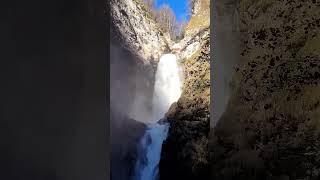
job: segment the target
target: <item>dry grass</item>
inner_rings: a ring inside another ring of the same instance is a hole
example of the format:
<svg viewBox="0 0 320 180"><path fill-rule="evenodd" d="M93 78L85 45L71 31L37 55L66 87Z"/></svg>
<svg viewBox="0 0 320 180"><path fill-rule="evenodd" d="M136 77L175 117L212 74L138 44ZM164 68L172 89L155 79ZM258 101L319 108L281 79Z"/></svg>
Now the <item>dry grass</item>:
<svg viewBox="0 0 320 180"><path fill-rule="evenodd" d="M200 30L206 28L210 26L210 1L208 0L200 0L200 8L197 14L193 15L190 20L186 28L186 35L193 35L199 31Z"/></svg>

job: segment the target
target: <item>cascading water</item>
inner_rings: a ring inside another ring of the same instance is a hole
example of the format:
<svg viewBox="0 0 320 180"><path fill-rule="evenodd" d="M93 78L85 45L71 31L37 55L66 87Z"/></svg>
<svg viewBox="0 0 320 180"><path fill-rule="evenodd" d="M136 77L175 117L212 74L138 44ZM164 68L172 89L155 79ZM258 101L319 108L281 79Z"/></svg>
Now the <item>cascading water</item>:
<svg viewBox="0 0 320 180"><path fill-rule="evenodd" d="M157 121L163 117L170 107L172 103L176 102L179 98L181 94L181 82L178 64L177 63L177 59L175 55L173 54L164 54L160 59L157 70L156 74L156 78L153 97L153 120Z"/></svg>
<svg viewBox="0 0 320 180"><path fill-rule="evenodd" d="M135 170L136 174L134 180L156 180L158 177L158 173L159 169L158 167L160 159L162 145L163 141L167 138L169 127L169 123L158 123L158 121L163 118L165 114L169 109L172 103L177 102L181 94L181 80L176 56L173 54L164 54L160 59L157 70L153 96L153 112L152 123L147 125L147 129L139 144L138 159Z"/></svg>

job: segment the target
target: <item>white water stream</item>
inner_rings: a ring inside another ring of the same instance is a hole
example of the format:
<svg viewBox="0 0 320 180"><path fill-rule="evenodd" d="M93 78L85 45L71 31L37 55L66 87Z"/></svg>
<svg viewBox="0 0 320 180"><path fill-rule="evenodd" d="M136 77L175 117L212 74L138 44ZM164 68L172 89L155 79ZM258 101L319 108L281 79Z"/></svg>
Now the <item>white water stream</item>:
<svg viewBox="0 0 320 180"><path fill-rule="evenodd" d="M158 121L163 118L165 114L169 109L172 103L177 102L181 94L181 86L182 84L180 76L180 72L176 56L173 54L164 54L160 59L157 69L156 73L156 77L153 96L153 102L152 123L147 125L147 129L139 144L140 153L145 153L143 154L138 154L138 158L135 169L135 180L154 180L158 179L159 173L159 163L161 154L161 150L163 141L167 138L169 127L169 123L158 123Z"/></svg>

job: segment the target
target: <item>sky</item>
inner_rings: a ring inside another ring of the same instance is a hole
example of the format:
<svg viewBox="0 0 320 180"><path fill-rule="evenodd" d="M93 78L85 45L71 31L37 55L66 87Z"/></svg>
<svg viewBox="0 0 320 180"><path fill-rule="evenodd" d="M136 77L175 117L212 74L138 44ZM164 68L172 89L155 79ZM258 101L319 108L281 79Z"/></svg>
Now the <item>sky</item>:
<svg viewBox="0 0 320 180"><path fill-rule="evenodd" d="M176 15L177 21L182 21L184 19L189 20L189 17L187 17L187 14L189 6L187 2L189 1L187 0L156 0L156 4L155 5L157 9L162 5L164 4L168 4L173 10Z"/></svg>

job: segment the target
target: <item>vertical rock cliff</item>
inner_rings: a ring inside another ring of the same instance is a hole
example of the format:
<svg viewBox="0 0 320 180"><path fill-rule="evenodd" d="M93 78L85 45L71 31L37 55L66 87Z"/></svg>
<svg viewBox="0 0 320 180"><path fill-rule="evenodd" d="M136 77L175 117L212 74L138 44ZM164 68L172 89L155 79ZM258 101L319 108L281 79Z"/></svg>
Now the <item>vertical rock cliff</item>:
<svg viewBox="0 0 320 180"><path fill-rule="evenodd" d="M150 99L152 99L154 76L157 63L161 55L168 50L168 44L164 35L154 21L150 12L146 8L141 0L124 0L120 1L112 0L110 2L111 24L111 46L114 47L111 52L111 57L114 54L122 57L117 57L111 58L111 70L115 72L110 74L117 74L111 80L123 77L127 78L127 83L120 83L123 84L131 84L131 89L129 93L124 93L124 97L129 94L131 94L132 103L125 102L124 105L131 105L129 114L134 118L141 121L148 121L150 114ZM113 68L113 64L115 66L120 65L120 68ZM119 81L114 83L119 85Z"/></svg>
<svg viewBox="0 0 320 180"><path fill-rule="evenodd" d="M139 0L113 0L105 2L110 4L110 11L105 13L110 13L111 22L110 33L110 96L111 120L110 124L111 138L111 179L118 180L130 180L134 174L134 168L136 163L137 153L137 145L145 130L145 122L151 121L153 86L156 66L160 56L164 53L168 46L166 40L142 2Z"/></svg>
<svg viewBox="0 0 320 180"><path fill-rule="evenodd" d="M274 0L266 1L240 0L238 1L218 1L218 19L223 14L219 10L225 9L229 12L228 17L232 19L232 27L238 35L239 43L239 58L231 63L233 70L230 81L232 86L227 106L221 117L211 131L210 144L212 169L211 167L212 179L295 179L320 179L320 173L320 118L320 37L320 2L313 0L288 0L280 1ZM228 49L228 44L223 47Z"/></svg>
<svg viewBox="0 0 320 180"><path fill-rule="evenodd" d="M142 0L120 0L122 1L111 0L111 23L113 28L120 38L123 46L128 50L140 57L144 64L152 64L159 61L160 56L166 51L168 47L168 43L166 38L165 38L164 34L154 20L152 13L145 7Z"/></svg>

